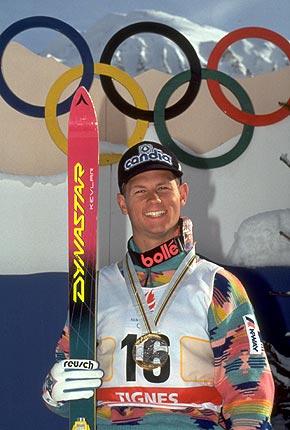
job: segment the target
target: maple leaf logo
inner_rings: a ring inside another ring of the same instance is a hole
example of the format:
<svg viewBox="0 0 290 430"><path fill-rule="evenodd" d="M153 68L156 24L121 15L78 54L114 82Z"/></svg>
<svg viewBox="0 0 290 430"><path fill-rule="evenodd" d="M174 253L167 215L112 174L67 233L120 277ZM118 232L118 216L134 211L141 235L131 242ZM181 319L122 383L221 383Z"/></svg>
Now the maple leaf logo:
<svg viewBox="0 0 290 430"><path fill-rule="evenodd" d="M151 290L149 291L145 294L145 296L149 309L151 310L149 311L153 311L155 307L156 304L155 297L153 290Z"/></svg>

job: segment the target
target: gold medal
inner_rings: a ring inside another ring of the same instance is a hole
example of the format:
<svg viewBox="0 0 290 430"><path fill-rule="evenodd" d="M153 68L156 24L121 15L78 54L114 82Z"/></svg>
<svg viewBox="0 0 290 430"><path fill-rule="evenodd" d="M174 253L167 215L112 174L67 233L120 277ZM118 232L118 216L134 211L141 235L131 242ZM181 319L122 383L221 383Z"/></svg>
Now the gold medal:
<svg viewBox="0 0 290 430"><path fill-rule="evenodd" d="M168 358L169 353L168 351L169 347L168 343L164 337L160 334L154 333L147 333L138 338L135 343L132 352L133 358L136 363L142 368L146 370L151 370L160 367L164 366Z"/></svg>
<svg viewBox="0 0 290 430"><path fill-rule="evenodd" d="M196 258L193 249L187 255L180 266L175 273L169 284L167 289L162 297L154 315L152 315L148 306L145 300L141 285L139 281L131 259L128 253L124 262L123 267L126 284L131 294L132 301L136 306L137 311L141 317L140 320L143 324L145 333L136 340L132 350L132 356L137 365L146 370L152 370L164 366L168 359L169 355L169 341L167 337L157 332L157 325L166 308L170 302L177 288L186 274L188 269Z"/></svg>

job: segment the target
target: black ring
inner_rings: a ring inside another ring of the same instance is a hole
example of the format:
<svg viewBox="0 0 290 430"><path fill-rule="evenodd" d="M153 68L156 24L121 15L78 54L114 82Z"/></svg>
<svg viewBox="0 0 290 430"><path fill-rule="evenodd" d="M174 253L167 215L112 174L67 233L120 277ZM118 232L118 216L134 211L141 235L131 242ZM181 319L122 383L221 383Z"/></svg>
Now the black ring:
<svg viewBox="0 0 290 430"><path fill-rule="evenodd" d="M118 32L109 40L102 53L100 59L100 63L110 64L114 53L117 47L125 40L129 37L137 33L147 32L160 34L177 44L184 53L188 61L191 74L191 78L186 91L179 101L165 109L165 119L171 119L184 112L189 107L196 97L200 87L201 81L201 67L199 59L193 47L187 39L178 31L164 24L153 22L140 22L128 26L122 29ZM114 106L126 115L132 118L146 120L152 122L154 121L154 111L148 110L143 110L130 104L123 99L116 90L111 77L100 76L100 80L104 91Z"/></svg>
<svg viewBox="0 0 290 430"><path fill-rule="evenodd" d="M45 107L31 104L21 99L14 94L7 85L2 72L2 57L7 46L11 39L19 33L25 30L38 27L44 27L58 31L70 39L75 45L79 52L84 66L83 75L79 86L83 86L88 90L89 90L94 78L94 62L89 47L87 43L80 33L67 23L55 18L43 16L32 16L15 22L4 31L0 36L0 94L7 103L15 109L22 113L35 117L44 118L45 116ZM70 109L73 96L72 95L57 106L57 115L67 113Z"/></svg>

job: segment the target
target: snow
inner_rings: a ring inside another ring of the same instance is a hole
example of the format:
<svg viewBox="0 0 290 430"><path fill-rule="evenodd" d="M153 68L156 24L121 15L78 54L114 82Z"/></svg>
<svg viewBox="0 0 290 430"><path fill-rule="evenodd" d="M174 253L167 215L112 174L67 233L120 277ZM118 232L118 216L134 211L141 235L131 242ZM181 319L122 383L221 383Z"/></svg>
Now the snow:
<svg viewBox="0 0 290 430"><path fill-rule="evenodd" d="M97 9L92 0L79 3L71 2L69 8L65 6L68 0L62 2L62 7L54 0L42 6L28 1L26 5L19 1L13 2L13 10L10 4L5 5L5 13L0 16L0 31L16 20L31 15L46 15L59 18L72 25L83 35L90 47L95 61L99 60L101 52L109 39L115 32L129 24L142 21L152 21L167 24L184 34L192 44L200 59L202 66L206 65L208 56L217 42L230 31L243 26L263 26L277 32L286 38L290 38L289 24L286 18L289 14L290 7L286 0L279 0L278 6L269 1L254 0L238 1L220 0L213 3L211 0L203 1L201 6L199 1L182 0L179 7L173 2L147 1L145 10L143 2L137 1L133 3L129 0L123 1L121 5L103 0ZM144 33L132 37L124 42L116 51L112 64L120 66L126 64L126 71L134 75L147 69L154 68L171 74L187 69L187 61L176 45L167 39ZM276 70L289 64L289 60L281 50L268 41L261 39L244 39L229 47L225 53L225 61L220 63L220 70L235 76L257 75L262 72ZM66 37L54 31L42 28L25 31L14 38L41 55L52 56L68 65L80 64L80 57L76 49ZM18 10L14 3L19 4ZM90 13L85 13L90 8ZM142 45L142 50L138 49Z"/></svg>
<svg viewBox="0 0 290 430"><path fill-rule="evenodd" d="M228 257L231 264L243 266L289 265L290 260L290 209L270 211L262 214L258 214L251 217L242 222L235 236L235 241L230 250ZM289 236L288 240L284 235Z"/></svg>
<svg viewBox="0 0 290 430"><path fill-rule="evenodd" d="M0 267L0 274L18 274L56 271L67 271L67 227L66 216L67 210L66 197L66 174L47 177L35 177L1 174L0 181L1 199L6 202L1 207L1 220L3 231L1 242L2 253ZM47 221L49 213L49 222Z"/></svg>
<svg viewBox="0 0 290 430"><path fill-rule="evenodd" d="M63 20L74 26L80 31L84 31L91 27L95 22L111 12L125 14L137 9L144 9L144 4L147 10L154 10L168 13L174 16L181 16L201 25L207 25L219 28L226 32L230 31L239 27L250 26L261 26L269 28L282 34L290 39L289 16L289 0L279 0L275 1L269 0L202 0L179 0L146 0L145 4L143 0L128 0L116 1L98 0L97 4L94 0L61 0L52 0L48 2L15 0L11 2L5 2L0 17L0 32L16 20L33 15L42 15L53 16ZM54 37L54 33L49 31L43 37L43 28L36 39L32 30L21 34L21 40L29 47L41 48L47 39Z"/></svg>
<svg viewBox="0 0 290 430"><path fill-rule="evenodd" d="M186 18L159 11L143 10L139 11L133 11L126 14L110 13L90 27L83 35L86 40L95 59L99 59L102 52L110 37L122 28L130 24L143 21L157 22L169 25L184 35L190 42L196 51L202 66L205 67L210 53L216 44L227 32L208 25L200 25ZM188 62L184 55L175 43L163 37L157 36L151 33L140 33L133 36L123 42L116 50L112 62L116 66L124 69L132 75L136 75L141 72L153 68L170 74L174 74L188 69ZM270 42L259 38L255 39L244 39L229 46L221 60L219 69L233 76L250 76L279 69L289 64L289 60L281 50ZM61 59L67 65L72 66L80 63L80 57L74 46L59 34L56 39L41 51L41 55Z"/></svg>

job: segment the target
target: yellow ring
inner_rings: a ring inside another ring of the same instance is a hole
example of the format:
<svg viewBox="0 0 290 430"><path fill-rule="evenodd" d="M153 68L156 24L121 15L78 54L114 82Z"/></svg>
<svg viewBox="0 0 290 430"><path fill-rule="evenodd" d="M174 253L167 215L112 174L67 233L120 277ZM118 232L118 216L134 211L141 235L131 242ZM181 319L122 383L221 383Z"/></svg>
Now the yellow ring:
<svg viewBox="0 0 290 430"><path fill-rule="evenodd" d="M62 74L54 83L51 87L48 93L45 104L45 120L47 129L52 139L58 148L67 155L67 139L60 128L56 114L56 106L64 89L71 83L82 76L83 72L83 66L79 65L72 68ZM148 102L143 91L136 81L129 75L125 72L111 65L99 63L95 63L94 68L94 73L97 75L102 75L109 76L113 78L126 88L133 99L135 106L145 110L148 109ZM129 138L127 144L130 147L143 139L149 124L148 121L138 119L134 130L132 134ZM121 157L121 154L100 154L100 165L108 165L118 162Z"/></svg>

